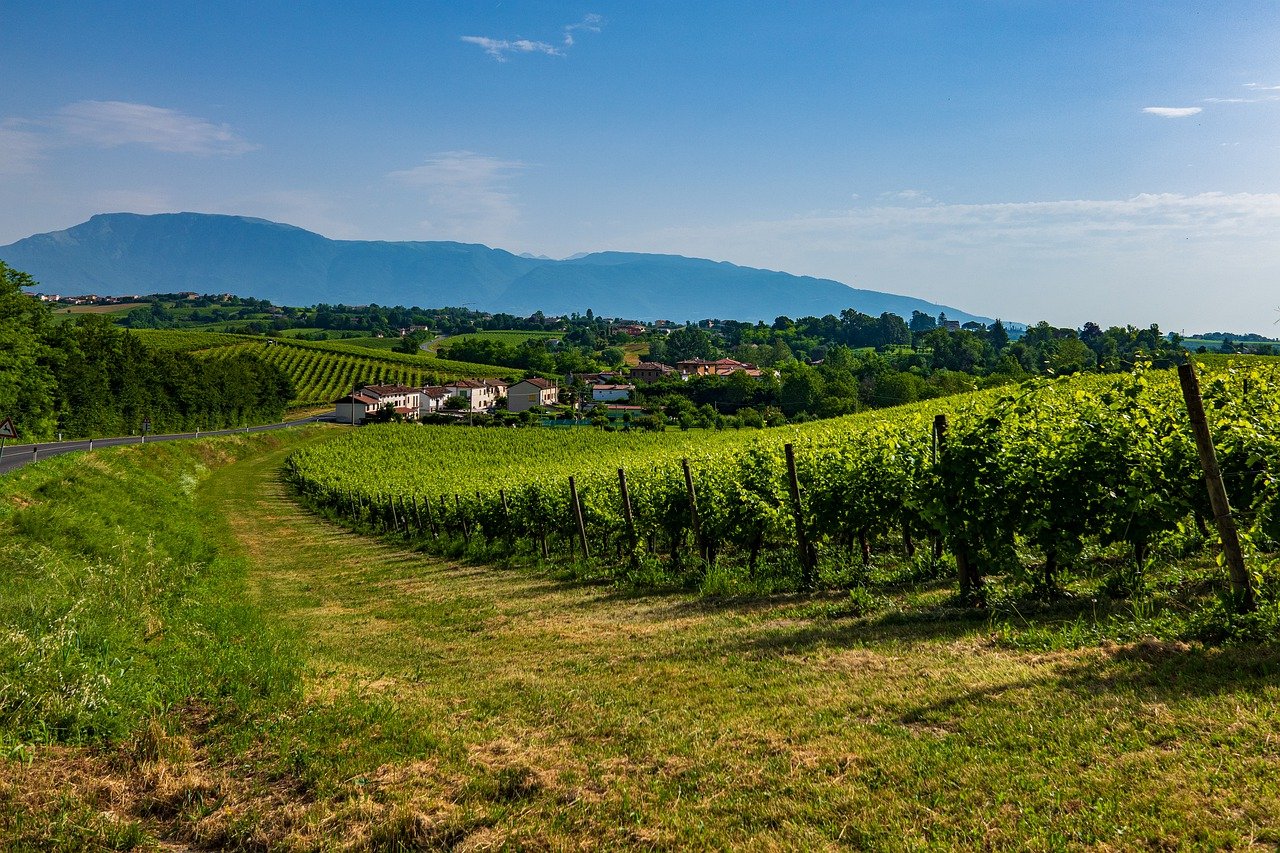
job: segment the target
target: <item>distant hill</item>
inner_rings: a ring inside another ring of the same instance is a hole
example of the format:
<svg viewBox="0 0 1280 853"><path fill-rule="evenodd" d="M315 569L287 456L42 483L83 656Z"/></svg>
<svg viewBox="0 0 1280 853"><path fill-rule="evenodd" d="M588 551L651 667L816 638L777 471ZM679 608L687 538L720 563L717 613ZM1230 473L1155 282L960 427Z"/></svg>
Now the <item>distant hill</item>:
<svg viewBox="0 0 1280 853"><path fill-rule="evenodd" d="M98 215L67 230L35 235L0 248L0 260L33 275L45 293L114 295L188 291L252 296L291 306L327 303L473 307L479 310L527 315L539 309L550 315L592 310L606 316L683 321L710 318L771 321L778 316L821 316L850 308L876 316L887 311L909 318L913 309L962 321L990 321L955 308L910 297L852 288L839 282L672 255L602 252L560 260L523 256L477 244L332 240L294 226L246 217L192 213L145 215L119 213Z"/></svg>

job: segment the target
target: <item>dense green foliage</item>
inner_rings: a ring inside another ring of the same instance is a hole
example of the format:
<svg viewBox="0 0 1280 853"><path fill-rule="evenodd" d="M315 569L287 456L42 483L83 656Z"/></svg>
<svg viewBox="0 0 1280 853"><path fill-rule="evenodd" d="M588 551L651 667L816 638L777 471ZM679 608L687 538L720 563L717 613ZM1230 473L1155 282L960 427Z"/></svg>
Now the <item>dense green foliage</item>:
<svg viewBox="0 0 1280 853"><path fill-rule="evenodd" d="M287 376L269 363L246 352L218 361L200 359L180 348L154 348L99 315L84 315L74 323L51 323L48 307L19 291L30 283L25 277L0 263L0 340L5 344L6 362L0 366L0 417L12 418L21 438L39 441L52 438L59 433L72 437L130 434L141 430L144 418L149 418L152 433L223 427L280 420L293 391Z"/></svg>
<svg viewBox="0 0 1280 853"><path fill-rule="evenodd" d="M745 441L738 432L645 435L579 434L567 437L515 431L475 432L396 427L373 429L293 455L286 469L303 494L316 505L363 523L425 536L431 532L424 506L431 501L434 521L499 541L510 537L532 543L548 537L571 544L576 532L566 477L575 475L594 552L626 556L638 543L627 541L615 468L627 467L639 541L655 543L696 574L718 561L754 567L764 553L789 558L795 551L795 532L781 445L795 444L803 514L819 564L841 565L858 550L904 546L909 553L920 537L938 536L971 572L965 594L980 601L984 574L992 573L1051 590L1087 546L1125 545L1130 557L1111 566L1110 588L1120 593L1140 588L1152 545L1177 537L1181 547L1203 547L1207 502L1177 383L1168 372L1139 371L1132 374L1029 382L1015 389L757 433ZM1269 473L1280 469L1280 390L1271 371L1254 368L1215 371L1205 378L1206 400L1231 498L1240 511L1253 547L1270 552L1280 538L1280 485ZM700 541L689 541L693 520L678 459L689 458L696 490ZM949 414L948 429L935 458L931 423L936 413Z"/></svg>

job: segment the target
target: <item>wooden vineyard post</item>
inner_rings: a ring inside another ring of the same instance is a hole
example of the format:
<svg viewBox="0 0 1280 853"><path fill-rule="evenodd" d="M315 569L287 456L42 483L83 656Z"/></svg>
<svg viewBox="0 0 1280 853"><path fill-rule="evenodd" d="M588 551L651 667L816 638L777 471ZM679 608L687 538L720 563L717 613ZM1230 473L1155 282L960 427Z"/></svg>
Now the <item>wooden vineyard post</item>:
<svg viewBox="0 0 1280 853"><path fill-rule="evenodd" d="M465 515L463 511L459 494L455 493L455 506L457 511L459 523L463 533L464 541L469 547L470 541L470 532Z"/></svg>
<svg viewBox="0 0 1280 853"><path fill-rule="evenodd" d="M802 586L809 591L815 586L814 555L808 540L803 514L793 446L788 442L784 447L791 500L792 502L796 529L798 550L802 569Z"/></svg>
<svg viewBox="0 0 1280 853"><path fill-rule="evenodd" d="M499 492L503 514L505 535L509 549L513 548L513 535L508 500L504 489L500 489Z"/></svg>
<svg viewBox="0 0 1280 853"><path fill-rule="evenodd" d="M477 514L480 519L483 519L483 499L480 491L476 490L477 504ZM477 529L483 531L486 538L491 538L488 530L483 523L478 525Z"/></svg>
<svg viewBox="0 0 1280 853"><path fill-rule="evenodd" d="M399 519L396 512L395 505L395 497L391 496L388 500L388 507L391 524L391 533L399 533Z"/></svg>
<svg viewBox="0 0 1280 853"><path fill-rule="evenodd" d="M1255 597L1251 578L1245 566L1242 551L1216 455L1206 418L1194 365L1189 362L1178 367L1180 383L1189 415L1201 465L1204 471L1210 502L1217 526L1230 579L1233 597L1239 610L1248 611L1255 607Z"/></svg>
<svg viewBox="0 0 1280 853"><path fill-rule="evenodd" d="M590 559L590 554L584 517L574 477L570 475L569 479L572 507L575 517L582 552L584 559Z"/></svg>
<svg viewBox="0 0 1280 853"><path fill-rule="evenodd" d="M422 535L425 531L424 525L418 503L416 494L411 497L411 505L416 529L418 534Z"/></svg>
<svg viewBox="0 0 1280 853"><path fill-rule="evenodd" d="M696 499L696 495L688 459L682 458L682 466L689 505L691 526L693 532L695 549L704 559L706 557Z"/></svg>
<svg viewBox="0 0 1280 853"><path fill-rule="evenodd" d="M956 560L959 584L959 592L961 600L967 602L973 601L978 594L980 583L970 559L968 543L956 537L951 543ZM945 454L946 440L948 425L946 414L938 414L934 420L934 436L936 457Z"/></svg>
<svg viewBox="0 0 1280 853"><path fill-rule="evenodd" d="M934 529L930 531L931 554L930 568L933 569L937 560L942 557L943 541L941 534L938 530ZM938 416L936 416L931 430L931 470L936 472L938 460ZM945 424L945 416L942 423Z"/></svg>
<svg viewBox="0 0 1280 853"><path fill-rule="evenodd" d="M630 563L634 566L637 561L638 538L636 532L633 511L624 468L618 468L620 494L627 531L627 537Z"/></svg>
<svg viewBox="0 0 1280 853"><path fill-rule="evenodd" d="M424 505L426 512L427 522L430 528L433 540L438 540L439 536L438 527L432 512L431 503L429 495L424 495Z"/></svg>
<svg viewBox="0 0 1280 853"><path fill-rule="evenodd" d="M545 521L541 512L541 503L540 496L535 492L533 498L533 516L537 521L537 533L540 549L541 558L545 560L549 558L549 550L546 536L545 525Z"/></svg>

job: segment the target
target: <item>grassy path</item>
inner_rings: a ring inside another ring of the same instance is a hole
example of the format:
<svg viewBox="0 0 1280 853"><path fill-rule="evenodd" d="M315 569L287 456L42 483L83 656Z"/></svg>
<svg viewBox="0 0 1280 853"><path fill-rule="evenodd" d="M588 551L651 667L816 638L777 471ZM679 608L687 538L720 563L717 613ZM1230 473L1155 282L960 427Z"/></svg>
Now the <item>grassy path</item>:
<svg viewBox="0 0 1280 853"><path fill-rule="evenodd" d="M677 595L632 596L607 586L583 586L529 573L451 564L345 532L297 508L275 478L284 450L215 471L200 492L214 538L225 537L252 560L249 594L297 634L308 660L305 712L264 729L274 762L304 780L305 798L288 806L282 838L292 843L447 846L865 848L989 847L1014 849L1271 847L1280 841L1280 723L1277 654L1254 649L1207 650L1152 644L1043 655L1009 652L989 641L984 623L878 623L821 617L813 605L787 600L722 605Z"/></svg>

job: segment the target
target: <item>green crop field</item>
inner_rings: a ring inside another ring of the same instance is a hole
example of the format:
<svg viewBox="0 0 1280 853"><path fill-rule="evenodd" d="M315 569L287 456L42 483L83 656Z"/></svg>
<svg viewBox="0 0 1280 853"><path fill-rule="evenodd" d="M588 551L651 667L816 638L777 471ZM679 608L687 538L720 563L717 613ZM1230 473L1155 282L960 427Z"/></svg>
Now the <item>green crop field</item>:
<svg viewBox="0 0 1280 853"><path fill-rule="evenodd" d="M134 329L129 332L141 339L146 346L156 349L190 352L209 350L220 347L238 345L255 339L246 336L204 331Z"/></svg>
<svg viewBox="0 0 1280 853"><path fill-rule="evenodd" d="M762 432L635 435L597 432L537 433L392 426L370 429L293 456L286 471L312 505L357 524L411 533L429 547L439 538L439 526L519 552L545 551L548 539L565 550L583 549L615 558L618 577L634 575L641 544L672 557L662 568L661 581L729 590L792 590L812 587L824 577L837 585L860 585L878 552L908 571L937 570L931 554L922 568L917 545L934 532L949 546L964 596L984 596L980 565L1018 585L1055 592L1066 582L1090 593L1142 589L1153 552L1202 552L1210 543L1205 522L1212 517L1177 382L1169 371L1133 375L1077 377ZM1280 485L1265 472L1280 469L1280 398L1274 370L1250 364L1206 373L1206 392L1228 490L1252 545L1270 554L1280 537ZM784 443L794 445L805 545L798 541L794 501L788 494ZM632 520L624 516L616 470L628 469ZM939 413L949 417L942 453L934 442L932 418ZM1162 601L1169 619L1188 604L1171 591ZM584 524L579 530L567 478L574 476ZM1106 573L1081 557L1106 554ZM401 459L438 459L429 467L401 464ZM1213 610L1213 598L1197 603Z"/></svg>
<svg viewBox="0 0 1280 853"><path fill-rule="evenodd" d="M727 597L608 578L606 563L577 561L579 572L552 561L513 571L471 561L500 557L475 530L466 562L423 554L415 537L357 535L301 508L278 473L286 458L346 441L342 427L316 427L273 434L121 448L48 460L0 479L0 747L0 836L14 849L724 849L1239 849L1280 844L1277 653L1273 643L1161 639L1150 595L1125 599L992 599L983 610L958 607L952 578L876 565L860 587ZM1161 554L1150 583L1199 588L1221 581L1213 559ZM1093 612L1125 612L1137 635L1098 645ZM636 453L693 439L674 435L642 438ZM1044 646L1046 625L1079 642ZM536 429L510 433L543 442Z"/></svg>
<svg viewBox="0 0 1280 853"><path fill-rule="evenodd" d="M388 358L364 348L331 349L308 342L269 343L260 340L207 350L207 356L217 358L239 351L249 352L284 369L294 383L295 396L290 406L303 406L331 402L352 391L356 384L396 384L419 387L455 378L477 376L477 370L488 372L484 366L434 359L424 359L418 362Z"/></svg>
<svg viewBox="0 0 1280 853"><path fill-rule="evenodd" d="M248 352L282 368L293 382L295 394L290 407L326 404L351 391L355 383L421 386L459 378L518 376L519 372L508 368L453 361L433 357L377 351L345 341L320 342L281 340L270 343L262 337L232 335L213 332L181 330L133 330L148 347L199 352L210 358L225 357L236 352Z"/></svg>
<svg viewBox="0 0 1280 853"><path fill-rule="evenodd" d="M516 346L527 340L547 340L561 337L563 333L557 332L508 330L493 330L447 336L436 342L432 345L433 352L441 347L469 340L480 340L497 341L512 346Z"/></svg>

